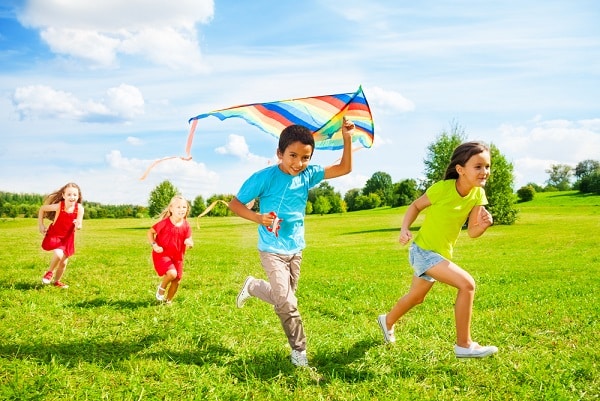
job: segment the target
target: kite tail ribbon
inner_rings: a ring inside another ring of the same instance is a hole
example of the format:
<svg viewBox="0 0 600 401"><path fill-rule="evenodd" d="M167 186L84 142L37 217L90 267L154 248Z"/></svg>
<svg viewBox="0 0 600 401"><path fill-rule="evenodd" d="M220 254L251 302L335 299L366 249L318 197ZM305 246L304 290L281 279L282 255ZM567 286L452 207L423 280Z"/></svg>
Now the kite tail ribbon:
<svg viewBox="0 0 600 401"><path fill-rule="evenodd" d="M166 157L156 160L148 167L144 173L140 178L140 180L146 179L151 169L152 169L158 164L164 161L178 158L182 160L187 161L192 160L191 152L191 148L197 124L197 120L194 120L191 125L187 141L185 151L187 156L174 156Z"/></svg>
<svg viewBox="0 0 600 401"><path fill-rule="evenodd" d="M228 202L224 200L219 199L214 201L204 210L204 211L197 216L196 221L196 227L200 229L199 219L204 216L208 214L218 203L222 203L224 205L228 208L229 208L229 206ZM254 200L253 200L246 204L245 205L248 209L252 208L255 202Z"/></svg>

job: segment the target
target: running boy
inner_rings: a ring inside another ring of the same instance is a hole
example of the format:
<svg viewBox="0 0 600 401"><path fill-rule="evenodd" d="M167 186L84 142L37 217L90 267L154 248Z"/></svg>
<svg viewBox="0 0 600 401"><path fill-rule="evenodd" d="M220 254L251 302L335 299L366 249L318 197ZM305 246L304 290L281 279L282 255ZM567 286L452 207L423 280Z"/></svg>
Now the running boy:
<svg viewBox="0 0 600 401"><path fill-rule="evenodd" d="M351 146L354 123L345 119L342 129L344 145L342 156L338 164L326 167L309 164L314 151L315 143L312 132L304 126L294 125L285 128L280 135L277 153L279 164L258 171L245 181L238 193L229 204L229 208L239 216L258 224L258 247L260 259L268 280L257 279L251 276L247 277L237 298L237 305L240 309L247 299L254 296L272 305L279 318L291 349L291 362L297 366L308 366L306 351L306 339L295 293L298 288L302 251L305 247L304 232L304 218L309 189L326 179L338 177L349 173L352 169L352 155ZM258 213L248 209L245 205L257 198L260 202L260 209Z"/></svg>

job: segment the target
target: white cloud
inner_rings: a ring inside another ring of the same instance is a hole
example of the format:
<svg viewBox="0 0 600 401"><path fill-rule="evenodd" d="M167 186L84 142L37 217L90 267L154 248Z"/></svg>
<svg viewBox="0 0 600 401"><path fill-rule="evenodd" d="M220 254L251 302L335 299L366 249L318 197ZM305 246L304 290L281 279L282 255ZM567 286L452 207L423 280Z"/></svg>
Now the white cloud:
<svg viewBox="0 0 600 401"><path fill-rule="evenodd" d="M49 46L54 53L68 55L83 59L89 62L103 66L109 66L115 63L116 57L116 51L120 43L119 40L97 32L88 30L49 27L41 31L40 36Z"/></svg>
<svg viewBox="0 0 600 401"><path fill-rule="evenodd" d="M138 137L129 136L126 140L127 143L134 146L139 146L145 143Z"/></svg>
<svg viewBox="0 0 600 401"><path fill-rule="evenodd" d="M118 115L126 119L132 119L135 117L144 113L144 99L141 91L137 88L130 85L122 84L119 86L108 89L106 103L109 108Z"/></svg>
<svg viewBox="0 0 600 401"><path fill-rule="evenodd" d="M249 161L259 165L261 164L266 165L274 161L267 158L256 155L250 152L249 148L244 137L242 136L232 134L228 136L228 140L226 145L216 148L215 152L222 155L231 155L239 158L242 160Z"/></svg>
<svg viewBox="0 0 600 401"><path fill-rule="evenodd" d="M494 142L505 156L514 164L518 187L531 181L541 184L549 177L545 171L553 164L565 164L573 166L582 161L588 159L597 160L600 154L600 119L594 119L577 121L563 120L544 120L540 117L536 117L528 123L521 125L504 124L500 128L500 139Z"/></svg>
<svg viewBox="0 0 600 401"><path fill-rule="evenodd" d="M112 181L126 192L138 191L127 196L132 199L131 203L140 202L139 194L149 194L161 181L169 180L184 196L190 200L201 194L206 197L216 192L221 179L218 173L210 170L204 163L200 163L193 160L183 160L177 157L163 161L155 165L144 180L139 179L153 162L152 160L146 160L124 157L119 150L113 150L105 156L109 169L106 173L108 180L102 178L103 185L98 183L98 187L110 187ZM101 199L105 202L106 195L95 194L94 199ZM87 182L93 182L88 177Z"/></svg>
<svg viewBox="0 0 600 401"><path fill-rule="evenodd" d="M100 66L113 66L119 53L145 56L153 62L173 68L197 69L202 67L196 24L210 21L214 12L214 4L212 0L157 0L153 1L139 0L122 1L118 0L106 0L94 2L93 7L86 2L75 0L30 0L19 18L23 25L41 30L41 37L54 52L84 60Z"/></svg>
<svg viewBox="0 0 600 401"><path fill-rule="evenodd" d="M396 112L406 112L413 111L415 107L414 103L410 100L406 98L398 92L386 90L376 86L368 88L369 89L365 91L368 96L368 100L370 105L376 106L379 111L385 114Z"/></svg>
<svg viewBox="0 0 600 401"><path fill-rule="evenodd" d="M117 87L109 88L106 94L106 99L100 101L90 100L82 100L70 93L54 89L45 85L33 85L16 88L13 97L13 104L21 119L67 119L85 122L120 122L129 120L144 113L144 99L138 88L123 84Z"/></svg>

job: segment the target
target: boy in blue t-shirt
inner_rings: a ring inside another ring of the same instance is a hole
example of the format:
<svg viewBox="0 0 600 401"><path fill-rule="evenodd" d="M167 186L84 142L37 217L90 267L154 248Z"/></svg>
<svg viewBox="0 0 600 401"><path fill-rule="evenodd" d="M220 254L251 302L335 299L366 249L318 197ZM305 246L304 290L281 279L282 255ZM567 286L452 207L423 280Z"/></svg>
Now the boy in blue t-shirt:
<svg viewBox="0 0 600 401"><path fill-rule="evenodd" d="M309 165L315 146L313 134L308 128L298 125L293 125L284 129L280 135L277 153L279 164L258 171L245 181L238 193L229 204L229 208L239 216L258 224L258 248L262 265L269 281L250 276L246 279L240 292L237 297L237 305L240 309L247 299L253 296L273 305L292 349L291 362L297 366L308 366L306 351L306 339L295 293L297 289L303 250L305 246L304 233L304 219L309 190L323 180L338 177L349 173L352 169L352 153L351 146L354 123L345 119L342 129L344 144L343 153L339 163L326 167L315 165ZM256 213L244 205L258 198L260 203L260 211Z"/></svg>

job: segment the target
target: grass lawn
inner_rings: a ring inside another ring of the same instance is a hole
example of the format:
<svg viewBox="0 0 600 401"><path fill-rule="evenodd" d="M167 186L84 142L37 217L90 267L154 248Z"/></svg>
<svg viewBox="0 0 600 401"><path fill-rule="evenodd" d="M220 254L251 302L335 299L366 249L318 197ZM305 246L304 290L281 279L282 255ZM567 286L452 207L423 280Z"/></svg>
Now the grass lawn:
<svg viewBox="0 0 600 401"><path fill-rule="evenodd" d="M406 248L397 243L404 208L385 208L339 215L307 216L307 241L298 296L308 338L308 354L312 369L295 369L289 361L289 347L272 307L252 298L242 310L235 307L235 298L247 274L264 277L256 249L256 226L237 217L213 218L191 219L196 245L186 256L184 279L172 306L159 305L153 298L158 280L152 266L145 232L154 221L148 219L86 220L77 238L77 249L64 278L71 288L63 290L40 284L51 255L41 249L36 219L0 220L0 400L527 400L596 400L600 398L600 337L598 289L600 285L600 197L563 192L536 194L535 200L518 205L520 212L516 225L491 227L479 240L462 234L455 249L455 261L475 277L477 284L472 329L474 340L500 347L496 356L480 360L459 360L453 355L455 289L437 283L424 303L407 314L396 326L396 345L384 345L376 320L378 314L387 312L408 287L411 277Z"/></svg>

